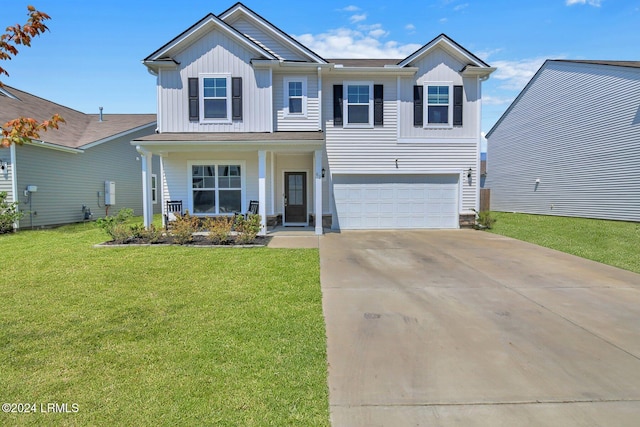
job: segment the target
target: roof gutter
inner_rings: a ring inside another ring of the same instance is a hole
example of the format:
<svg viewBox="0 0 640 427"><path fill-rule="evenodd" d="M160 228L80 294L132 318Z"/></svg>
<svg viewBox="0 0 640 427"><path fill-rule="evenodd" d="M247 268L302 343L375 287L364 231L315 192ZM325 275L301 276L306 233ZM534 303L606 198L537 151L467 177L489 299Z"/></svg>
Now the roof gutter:
<svg viewBox="0 0 640 427"><path fill-rule="evenodd" d="M54 150L59 151L65 152L73 154L79 154L84 153L84 149L78 148L65 147L57 144L51 143L46 142L41 140L32 140L31 145L38 146Z"/></svg>

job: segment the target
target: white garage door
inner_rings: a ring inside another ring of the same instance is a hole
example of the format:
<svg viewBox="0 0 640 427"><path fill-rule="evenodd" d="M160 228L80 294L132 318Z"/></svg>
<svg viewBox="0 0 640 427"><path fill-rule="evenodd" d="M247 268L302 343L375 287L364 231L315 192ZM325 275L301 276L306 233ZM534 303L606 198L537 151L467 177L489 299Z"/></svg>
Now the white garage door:
<svg viewBox="0 0 640 427"><path fill-rule="evenodd" d="M389 229L412 228L458 228L459 223L458 212L458 175L334 175L333 180L335 205L340 229Z"/></svg>

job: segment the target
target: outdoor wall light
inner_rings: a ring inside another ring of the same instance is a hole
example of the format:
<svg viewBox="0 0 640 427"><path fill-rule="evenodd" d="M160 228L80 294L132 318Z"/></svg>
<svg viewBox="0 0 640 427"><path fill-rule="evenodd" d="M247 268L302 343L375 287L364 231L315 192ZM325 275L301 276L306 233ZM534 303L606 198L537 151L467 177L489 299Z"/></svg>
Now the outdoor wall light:
<svg viewBox="0 0 640 427"><path fill-rule="evenodd" d="M321 173L321 177L324 178L325 178L325 174L326 172L325 168L322 168Z"/></svg>
<svg viewBox="0 0 640 427"><path fill-rule="evenodd" d="M472 176L472 168L469 168L467 174L467 178L471 178Z"/></svg>
<svg viewBox="0 0 640 427"><path fill-rule="evenodd" d="M0 159L0 171L5 171L7 164L8 163L4 162Z"/></svg>

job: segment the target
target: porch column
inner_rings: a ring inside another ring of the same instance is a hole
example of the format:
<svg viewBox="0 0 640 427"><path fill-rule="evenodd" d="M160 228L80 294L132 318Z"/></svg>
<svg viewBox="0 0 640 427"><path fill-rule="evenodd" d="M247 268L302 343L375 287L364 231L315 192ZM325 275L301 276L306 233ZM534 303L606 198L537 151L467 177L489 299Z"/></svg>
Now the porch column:
<svg viewBox="0 0 640 427"><path fill-rule="evenodd" d="M138 145L136 148L141 157L142 167L142 179L143 201L143 220L145 228L149 228L153 220L153 208L151 188L152 164L152 154Z"/></svg>
<svg viewBox="0 0 640 427"><path fill-rule="evenodd" d="M322 150L315 150L314 155L314 190L315 232L316 235L323 235L322 216L323 209L322 208L323 201L322 200L322 164L323 154Z"/></svg>
<svg viewBox="0 0 640 427"><path fill-rule="evenodd" d="M259 235L266 235L266 169L266 151L262 150L258 150L258 179L259 201L259 214L261 218L261 224L262 226Z"/></svg>

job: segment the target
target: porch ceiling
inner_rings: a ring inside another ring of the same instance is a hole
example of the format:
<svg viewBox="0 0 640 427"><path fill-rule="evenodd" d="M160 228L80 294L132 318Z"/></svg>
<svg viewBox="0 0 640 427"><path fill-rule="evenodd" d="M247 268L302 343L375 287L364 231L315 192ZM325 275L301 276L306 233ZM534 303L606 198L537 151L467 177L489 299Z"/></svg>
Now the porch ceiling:
<svg viewBox="0 0 640 427"><path fill-rule="evenodd" d="M140 146L154 153L165 153L172 152L229 150L234 151L250 151L263 150L280 152L285 151L310 152L324 147L324 133L319 131L311 132L285 132L263 133L165 133L149 135L132 141L132 145Z"/></svg>

